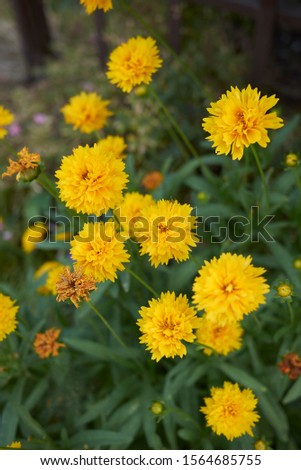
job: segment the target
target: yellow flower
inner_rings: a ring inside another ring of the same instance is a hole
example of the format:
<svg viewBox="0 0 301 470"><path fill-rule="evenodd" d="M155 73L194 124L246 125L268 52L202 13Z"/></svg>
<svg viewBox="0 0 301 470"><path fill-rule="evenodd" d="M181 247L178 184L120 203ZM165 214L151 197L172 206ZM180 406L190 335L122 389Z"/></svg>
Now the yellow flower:
<svg viewBox="0 0 301 470"><path fill-rule="evenodd" d="M49 261L44 263L35 271L34 276L35 280L40 278L54 269L62 265L59 262L55 261ZM42 295L47 295L52 293L52 291L47 287L45 282L45 284L37 288L37 292Z"/></svg>
<svg viewBox="0 0 301 470"><path fill-rule="evenodd" d="M81 92L81 93L72 97L69 102L61 110L64 116L66 123L73 125L73 130L78 129L83 133L89 134L93 132L101 129L105 126L108 117L114 114L108 110L109 100L102 100L102 97L93 92L91 93Z"/></svg>
<svg viewBox="0 0 301 470"><path fill-rule="evenodd" d="M65 347L65 343L59 343L56 341L61 333L60 329L51 328L45 331L45 333L38 333L35 338L33 346L37 355L42 359L48 358L50 356L58 356L60 348Z"/></svg>
<svg viewBox="0 0 301 470"><path fill-rule="evenodd" d="M183 357L187 352L186 347L181 341L192 342L196 339L193 330L199 327L199 320L193 307L190 307L186 295L180 294L177 298L174 292L167 292L161 294L160 298L149 301L149 307L142 307L139 312L141 318L137 322L142 335L140 338L140 343L145 344L152 354L151 359L158 361L163 357L168 358L178 356Z"/></svg>
<svg viewBox="0 0 301 470"><path fill-rule="evenodd" d="M196 218L190 215L192 210L191 206L187 204L181 204L176 201L161 200L141 210L141 216L140 230L141 236L138 240L141 246L140 255L148 254L152 265L156 267L160 264L167 264L172 258L178 262L188 259L191 246L196 246L197 236L191 231L195 228L196 222Z"/></svg>
<svg viewBox="0 0 301 470"><path fill-rule="evenodd" d="M124 271L124 263L129 262L129 255L125 249L124 244L119 238L115 228L115 222L109 222L105 223L101 222L91 223L85 223L83 228L75 238L71 242L71 248L70 252L72 257L76 262L76 267L81 267L85 275L92 276L97 282L102 282L108 279L114 282L117 276L117 270Z"/></svg>
<svg viewBox="0 0 301 470"><path fill-rule="evenodd" d="M137 192L130 192L125 194L124 198L121 204L114 212L119 221L121 225L122 230L122 234L126 237L130 236L135 237L135 230L138 226L138 233L139 235L140 219L142 209L156 203L155 202L151 195L144 195Z"/></svg>
<svg viewBox="0 0 301 470"><path fill-rule="evenodd" d="M266 147L270 140L268 136L267 129L277 129L283 126L283 120L277 116L275 112L266 114L269 109L275 106L278 100L274 95L270 97L265 96L261 97L257 88L253 89L249 86L241 91L236 87L231 87L231 90L226 92L217 102L211 103L211 107L207 109L211 116L203 119L203 129L210 134L207 140L212 141L218 155L231 153L233 160L242 158L244 149L257 142L262 147Z"/></svg>
<svg viewBox="0 0 301 470"><path fill-rule="evenodd" d="M148 84L151 82L152 74L156 72L162 65L162 60L159 56L159 52L155 40L150 37L145 38L138 36L138 37L130 39L111 52L109 59L107 76L111 83L115 84L125 92L130 92L134 87L143 83Z"/></svg>
<svg viewBox="0 0 301 470"><path fill-rule="evenodd" d="M65 269L65 266L59 263L57 264L59 265L49 270L47 278L45 285L45 292L47 292L47 294L57 295L57 290L56 285L61 275Z"/></svg>
<svg viewBox="0 0 301 470"><path fill-rule="evenodd" d="M292 153L288 154L287 154L285 158L285 162L286 166L290 167L294 167L298 165L299 160L297 155Z"/></svg>
<svg viewBox="0 0 301 470"><path fill-rule="evenodd" d="M16 180L19 181L29 182L36 178L40 172L39 162L40 163L40 154L29 153L29 149L25 146L21 151L16 154L20 157L17 161L9 160L9 165L6 171L2 174L2 178L16 174Z"/></svg>
<svg viewBox="0 0 301 470"><path fill-rule="evenodd" d="M6 136L7 132L7 130L3 127L12 123L14 119L14 115L9 111L1 105L0 106L0 139L4 138Z"/></svg>
<svg viewBox="0 0 301 470"><path fill-rule="evenodd" d="M164 178L163 174L161 172L157 171L153 171L145 175L142 181L142 185L145 189L149 190L153 190L157 188L162 182Z"/></svg>
<svg viewBox="0 0 301 470"><path fill-rule="evenodd" d="M16 317L19 307L15 306L15 302L10 297L0 293L0 341L2 341L11 333L16 330L17 322Z"/></svg>
<svg viewBox="0 0 301 470"><path fill-rule="evenodd" d="M70 299L77 309L81 301L84 300L88 300L89 295L90 291L95 290L96 286L95 280L90 276L84 275L81 268L75 268L73 272L71 271L69 267L66 267L59 277L56 284L57 297L56 299L58 302L63 301Z"/></svg>
<svg viewBox="0 0 301 470"><path fill-rule="evenodd" d="M211 387L211 396L204 399L206 406L201 407L200 411L205 414L207 425L218 435L223 435L230 441L247 433L251 436L253 436L252 428L259 419L258 413L254 411L258 401L250 389L246 389L241 391L237 383L233 384L229 382L224 382L223 388Z"/></svg>
<svg viewBox="0 0 301 470"><path fill-rule="evenodd" d="M28 227L24 232L22 236L21 242L23 251L27 253L31 252L35 249L37 244L43 241L47 236L47 225L42 222L38 222Z"/></svg>
<svg viewBox="0 0 301 470"><path fill-rule="evenodd" d="M265 299L264 295L269 291L269 286L266 284L265 279L262 275L266 269L259 267L259 268L252 266L252 256L244 257L240 255L229 253L223 253L217 260L215 256L210 262L205 261L205 265L199 270L199 275L195 278L193 286L194 295L193 300L199 310L204 309L207 314L207 318L221 325L241 320L243 316L257 309L259 305L265 303Z"/></svg>
<svg viewBox="0 0 301 470"><path fill-rule="evenodd" d="M109 11L112 7L112 1L110 0L80 0L80 3L85 7L88 14L92 14L95 10L99 9L104 11L105 12Z"/></svg>
<svg viewBox="0 0 301 470"><path fill-rule="evenodd" d="M105 152L96 144L92 147L86 146L84 147L80 146L74 149L72 155L63 158L60 169L56 171L56 176L58 180L57 185L60 191L60 199L65 202L67 207L74 210L78 213L94 214L98 216L114 208L121 203L123 197L121 192L125 189L128 179L128 177L124 170L125 166L124 162L120 159L116 158L111 154Z"/></svg>
<svg viewBox="0 0 301 470"><path fill-rule="evenodd" d="M240 349L242 344L242 340L243 330L239 322L228 323L224 325L209 321L206 314L200 318L200 327L196 332L197 342L208 347L203 350L204 354L210 355L213 353L212 349L219 354L223 355L227 355L232 351Z"/></svg>
<svg viewBox="0 0 301 470"><path fill-rule="evenodd" d="M6 446L6 448L15 449L21 449L22 446L20 441L13 441L11 444Z"/></svg>
<svg viewBox="0 0 301 470"><path fill-rule="evenodd" d="M116 158L124 159L126 156L124 152L127 146L123 137L119 136L115 136L109 135L107 137L102 139L98 141L97 145L101 148L102 152L107 153L111 153Z"/></svg>

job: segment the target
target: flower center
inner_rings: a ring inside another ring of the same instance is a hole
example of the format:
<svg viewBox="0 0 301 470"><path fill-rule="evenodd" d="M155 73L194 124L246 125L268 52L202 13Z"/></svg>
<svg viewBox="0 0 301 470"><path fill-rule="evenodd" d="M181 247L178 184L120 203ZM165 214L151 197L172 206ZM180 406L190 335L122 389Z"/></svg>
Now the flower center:
<svg viewBox="0 0 301 470"><path fill-rule="evenodd" d="M169 230L168 229L167 225L163 224L164 223L159 223L158 228L161 233L165 233Z"/></svg>
<svg viewBox="0 0 301 470"><path fill-rule="evenodd" d="M238 412L237 407L235 404L231 403L224 405L223 413L225 417L232 416L234 417L237 416Z"/></svg>

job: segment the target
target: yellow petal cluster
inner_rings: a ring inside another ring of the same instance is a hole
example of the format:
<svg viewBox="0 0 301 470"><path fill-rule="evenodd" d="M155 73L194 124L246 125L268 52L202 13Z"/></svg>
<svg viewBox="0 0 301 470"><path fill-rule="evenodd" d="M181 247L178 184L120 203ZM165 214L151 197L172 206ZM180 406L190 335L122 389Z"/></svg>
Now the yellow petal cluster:
<svg viewBox="0 0 301 470"><path fill-rule="evenodd" d="M52 270L61 266L61 264L57 261L48 261L44 263L35 271L34 276L35 279L39 279L43 277L44 275L49 274ZM50 290L46 285L47 280L44 285L42 285L37 288L37 292L42 295L47 295L53 293L51 288Z"/></svg>
<svg viewBox="0 0 301 470"><path fill-rule="evenodd" d="M118 86L124 92L129 92L135 87L143 83L148 84L151 82L152 76L162 65L162 60L159 56L159 52L155 40L150 37L144 38L139 36L134 38L130 38L127 42L122 44L112 51L109 58L107 76L110 82Z"/></svg>
<svg viewBox="0 0 301 470"><path fill-rule="evenodd" d="M45 223L41 222L38 222L28 227L27 228L24 232L22 236L21 242L22 248L25 253L30 253L35 249L37 244L45 240L47 236L47 227Z"/></svg>
<svg viewBox="0 0 301 470"><path fill-rule="evenodd" d="M130 192L126 193L122 202L118 208L114 212L116 216L120 223L122 230L122 234L126 237L130 236L135 238L140 234L139 230L141 225L141 211L145 208L150 206L155 203L151 195L144 195L140 193L136 192Z"/></svg>
<svg viewBox="0 0 301 470"><path fill-rule="evenodd" d="M0 341L2 341L11 333L16 329L17 324L16 315L19 309L19 307L15 305L15 301L14 301L8 296L0 293Z"/></svg>
<svg viewBox="0 0 301 470"><path fill-rule="evenodd" d="M205 405L199 409L205 416L207 424L218 435L223 435L230 441L245 434L253 435L252 428L259 419L259 415L255 410L258 400L250 389L245 389L241 391L237 383L233 384L225 381L222 388L214 387L211 388L211 397L204 398Z"/></svg>
<svg viewBox="0 0 301 470"><path fill-rule="evenodd" d="M58 266L54 267L53 268L49 270L45 285L45 293L52 295L57 295L57 290L56 285L59 280L61 275L65 269L65 265L58 263Z"/></svg>
<svg viewBox="0 0 301 470"><path fill-rule="evenodd" d="M229 253L223 253L218 259L215 257L209 262L205 260L205 264L199 271L198 276L194 279L193 290L194 294L193 301L199 310L204 309L207 314L207 319L221 325L241 320L247 314L257 309L262 304L266 302L264 294L270 291L265 279L262 275L265 271L264 268L252 266L252 256L243 257L245 256Z"/></svg>
<svg viewBox="0 0 301 470"><path fill-rule="evenodd" d="M85 7L88 14L92 14L95 10L99 9L104 11L105 12L109 11L112 7L112 1L110 0L80 0L80 3Z"/></svg>
<svg viewBox="0 0 301 470"><path fill-rule="evenodd" d="M152 355L151 358L157 362L163 357L168 358L178 356L182 358L187 352L186 347L182 341L191 343L196 339L193 330L199 327L199 320L193 307L190 307L186 295L182 295L176 296L174 292L167 292L161 294L160 298L151 300L148 307L142 307L139 312L141 317L137 322L142 335L140 338L140 343L145 344Z"/></svg>
<svg viewBox="0 0 301 470"><path fill-rule="evenodd" d="M129 261L129 254L125 249L124 244L116 232L115 222L106 222L108 223L98 222L94 223L90 222L85 224L83 228L79 233L71 242L71 248L70 252L73 260L75 260L75 266L82 268L84 274L91 276L98 282L102 282L110 279L113 283L117 277L117 270L121 271L125 269L123 264Z"/></svg>
<svg viewBox="0 0 301 470"><path fill-rule="evenodd" d="M178 262L188 259L192 247L196 246L197 237L193 231L196 225L196 218L191 215L192 207L187 204L181 204L176 201L161 200L153 204L146 207L141 211L141 236L138 240L141 246L140 255L148 254L152 265L156 267L160 264L167 264L172 258Z"/></svg>
<svg viewBox="0 0 301 470"><path fill-rule="evenodd" d="M269 109L275 106L278 101L275 95L269 96L261 96L261 92L257 88L253 89L248 84L247 88L240 90L236 87L232 87L216 102L211 103L211 107L207 109L211 116L203 119L203 129L210 134L206 139L212 141L218 155L231 153L233 160L243 158L244 148L256 143L265 148L270 141L268 136L267 129L277 129L283 126L283 120L277 116L276 112L270 113L266 113Z"/></svg>
<svg viewBox="0 0 301 470"><path fill-rule="evenodd" d="M60 191L60 198L70 209L74 209L78 213L94 214L98 216L114 208L121 203L123 197L122 192L125 188L128 180L128 176L125 172L125 164L120 158L116 158L111 154L103 151L96 143L93 147L86 146L84 147L80 146L74 149L72 155L63 157L60 168L56 172L57 186Z"/></svg>
<svg viewBox="0 0 301 470"><path fill-rule="evenodd" d="M243 330L239 322L228 323L221 325L209 320L206 314L200 318L200 327L196 332L197 342L207 347L204 348L203 352L207 355L211 355L213 351L221 355L227 355L232 351L240 349L242 344L242 340Z"/></svg>
<svg viewBox="0 0 301 470"><path fill-rule="evenodd" d="M78 129L83 133L89 134L95 131L102 129L105 125L107 121L107 118L113 114L108 108L110 101L106 100L102 100L102 98L94 92L88 93L83 92L70 98L70 101L63 107L61 109L67 124L72 124L74 130Z"/></svg>
<svg viewBox="0 0 301 470"><path fill-rule="evenodd" d="M13 122L14 118L14 116L11 112L1 105L0 106L0 139L4 138L6 136L7 132L7 131L4 127L9 125Z"/></svg>
<svg viewBox="0 0 301 470"><path fill-rule="evenodd" d="M115 158L118 158L123 159L127 157L124 153L124 152L127 146L123 137L119 136L115 136L109 135L108 136L98 141L97 145L99 145L101 149L102 152L107 153L112 153Z"/></svg>

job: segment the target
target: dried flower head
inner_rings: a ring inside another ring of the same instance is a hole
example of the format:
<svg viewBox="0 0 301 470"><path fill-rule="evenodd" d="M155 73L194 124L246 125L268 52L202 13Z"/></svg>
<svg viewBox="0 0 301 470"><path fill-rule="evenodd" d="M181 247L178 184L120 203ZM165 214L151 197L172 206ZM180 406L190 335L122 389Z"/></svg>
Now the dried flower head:
<svg viewBox="0 0 301 470"><path fill-rule="evenodd" d="M296 353L289 353L284 356L282 360L278 365L279 370L283 373L283 374L288 375L291 380L296 380L301 374L301 360L300 356Z"/></svg>
<svg viewBox="0 0 301 470"><path fill-rule="evenodd" d="M9 165L6 171L2 174L2 178L16 174L16 180L19 181L29 182L36 178L40 172L39 162L40 164L40 155L33 153L29 153L29 148L25 147L18 153L19 159L16 161L9 159Z"/></svg>
<svg viewBox="0 0 301 470"><path fill-rule="evenodd" d="M283 120L277 116L276 112L266 114L269 109L275 106L278 100L274 95L270 97L265 96L261 97L261 94L257 88L253 89L249 86L241 91L237 87L233 87L216 102L211 103L211 107L207 109L211 116L203 119L203 129L210 134L206 139L212 141L218 155L231 153L233 160L243 158L244 148L256 143L265 148L270 141L268 136L267 129L277 129L283 126Z"/></svg>
<svg viewBox="0 0 301 470"><path fill-rule="evenodd" d="M163 174L161 172L157 171L153 171L147 174L146 174L142 180L142 186L147 190L153 190L157 188L162 182L164 178Z"/></svg>
<svg viewBox="0 0 301 470"><path fill-rule="evenodd" d="M77 309L79 307L79 303L83 300L88 300L88 296L91 291L96 289L96 284L94 279L90 276L83 274L82 268L74 268L73 273L68 266L60 275L56 284L56 289L57 295L56 299L58 302L63 301L70 299Z"/></svg>
<svg viewBox="0 0 301 470"><path fill-rule="evenodd" d="M60 335L61 331L60 329L51 328L45 331L45 333L38 333L35 338L34 343L34 347L35 351L40 358L43 359L47 358L51 356L58 356L60 348L65 347L65 343L60 343L56 341Z"/></svg>

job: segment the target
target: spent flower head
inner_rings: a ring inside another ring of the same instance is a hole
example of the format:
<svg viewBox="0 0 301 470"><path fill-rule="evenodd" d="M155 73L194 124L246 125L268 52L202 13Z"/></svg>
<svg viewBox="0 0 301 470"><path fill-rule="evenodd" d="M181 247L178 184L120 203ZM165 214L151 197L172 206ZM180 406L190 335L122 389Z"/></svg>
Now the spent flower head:
<svg viewBox="0 0 301 470"><path fill-rule="evenodd" d="M66 267L60 274L57 281L56 285L56 289L57 295L56 299L58 302L68 300L68 299L78 308L81 301L84 300L88 300L90 292L96 289L96 284L94 278L91 277L84 274L82 268L74 268L73 273L70 268Z"/></svg>
<svg viewBox="0 0 301 470"><path fill-rule="evenodd" d="M16 180L18 181L29 182L37 178L40 173L40 167L39 163L41 158L39 154L30 153L28 148L24 147L21 151L17 153L20 158L16 161L9 159L9 165L6 171L2 174L2 178L4 178L16 174Z"/></svg>

